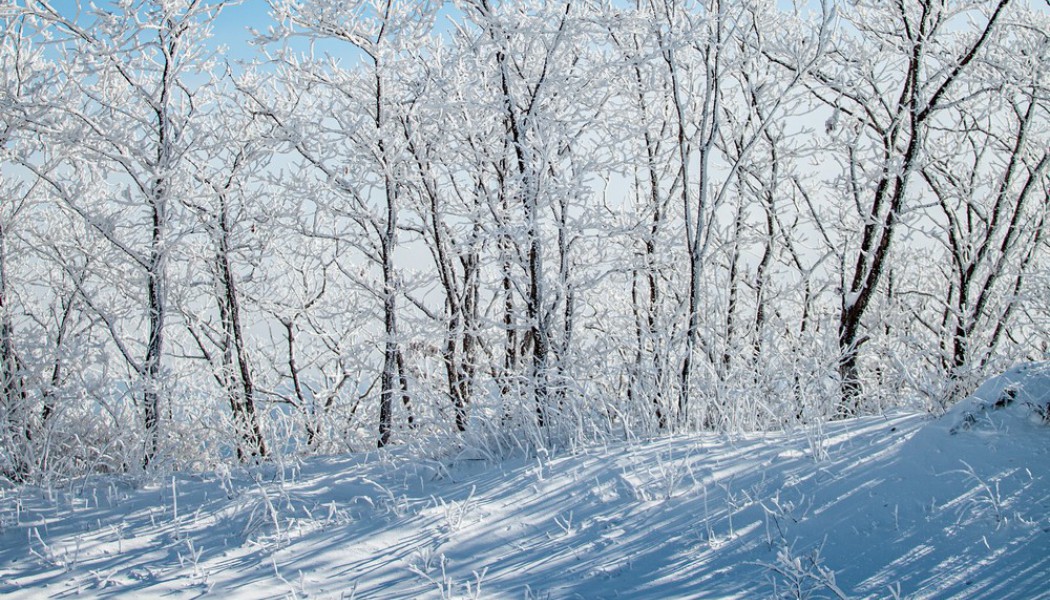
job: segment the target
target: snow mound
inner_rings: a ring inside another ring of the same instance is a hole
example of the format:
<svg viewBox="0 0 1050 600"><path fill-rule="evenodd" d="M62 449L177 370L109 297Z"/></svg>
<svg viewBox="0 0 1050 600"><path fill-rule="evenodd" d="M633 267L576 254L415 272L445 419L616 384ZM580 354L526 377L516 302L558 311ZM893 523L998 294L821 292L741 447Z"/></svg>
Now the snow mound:
<svg viewBox="0 0 1050 600"><path fill-rule="evenodd" d="M979 387L973 395L958 403L943 418L951 424L950 433L955 434L969 430L1002 431L1010 426L1025 423L1050 424L1050 363L1026 363L1013 368L998 376L991 378Z"/></svg>

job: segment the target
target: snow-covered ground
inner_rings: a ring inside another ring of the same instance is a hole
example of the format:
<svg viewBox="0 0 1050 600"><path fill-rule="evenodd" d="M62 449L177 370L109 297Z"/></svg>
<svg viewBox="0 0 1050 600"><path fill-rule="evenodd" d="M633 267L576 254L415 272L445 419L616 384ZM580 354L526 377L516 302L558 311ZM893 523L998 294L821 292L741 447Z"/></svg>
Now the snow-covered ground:
<svg viewBox="0 0 1050 600"><path fill-rule="evenodd" d="M133 597L312 598L766 598L1050 598L1050 429L1032 409L1050 398L1050 373L1031 365L995 379L939 420L906 413L863 418L790 433L735 437L695 435L581 448L557 455L494 459L475 452L439 459L399 453L313 458L243 472L177 476L144 486L105 476L49 489L28 487L0 489L0 595L13 598L129 595Z"/></svg>

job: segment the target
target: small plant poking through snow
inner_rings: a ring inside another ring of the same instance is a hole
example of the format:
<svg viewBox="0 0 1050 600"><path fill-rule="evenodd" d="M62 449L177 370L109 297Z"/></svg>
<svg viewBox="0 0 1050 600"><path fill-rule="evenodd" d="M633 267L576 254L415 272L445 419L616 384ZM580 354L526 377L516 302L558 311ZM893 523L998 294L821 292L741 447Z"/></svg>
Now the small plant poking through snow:
<svg viewBox="0 0 1050 600"><path fill-rule="evenodd" d="M438 498L436 502L440 507L444 516L444 521L450 534L461 530L469 517L473 516L476 517L477 503L475 497L476 488L472 485L470 493L467 498L461 501L446 501L442 498Z"/></svg>
<svg viewBox="0 0 1050 600"><path fill-rule="evenodd" d="M970 498L970 504L977 515L989 514L994 518L997 529L1005 523L1004 503L1000 491L999 479L987 481L978 475L972 466L965 461L961 461L966 468L956 472L965 475L966 481L972 484L973 488Z"/></svg>
<svg viewBox="0 0 1050 600"><path fill-rule="evenodd" d="M461 583L456 582L448 572L449 560L444 554L436 553L432 548L425 548L415 552L407 565L408 570L417 576L439 594L440 600L457 600L461 599L478 600L482 597L482 587L488 568L483 568L480 572L476 570L471 572L471 578Z"/></svg>
<svg viewBox="0 0 1050 600"><path fill-rule="evenodd" d="M819 598L828 598L828 593L839 600L847 600L851 598L837 585L834 572L823 565L820 548L815 549L803 557L795 555L789 545L785 544L778 548L775 562L762 564L770 571L773 596L779 600L815 600Z"/></svg>

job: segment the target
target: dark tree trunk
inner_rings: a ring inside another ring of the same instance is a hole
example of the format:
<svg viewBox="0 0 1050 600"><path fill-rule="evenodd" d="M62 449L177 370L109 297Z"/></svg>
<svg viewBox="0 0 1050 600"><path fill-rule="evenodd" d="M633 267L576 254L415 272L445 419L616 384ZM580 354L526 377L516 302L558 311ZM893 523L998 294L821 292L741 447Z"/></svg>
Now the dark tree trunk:
<svg viewBox="0 0 1050 600"><path fill-rule="evenodd" d="M236 372L236 377L228 378L230 402L235 424L243 440L243 446L238 446L238 455L242 460L250 456L267 456L267 450L255 404L255 386L246 342L243 331L239 298L230 259L228 209L225 196L220 194L218 233L218 250L215 258L220 290L218 301L225 334L224 360L230 370Z"/></svg>
<svg viewBox="0 0 1050 600"><path fill-rule="evenodd" d="M23 447L8 448L13 454L11 458L13 472L8 474L14 479L21 480L29 475L29 465L26 454L31 433L26 403L27 399L24 380L14 346L14 327L9 313L7 281L7 263L6 232L3 225L0 221L0 404L8 421L5 425L13 442L20 442Z"/></svg>

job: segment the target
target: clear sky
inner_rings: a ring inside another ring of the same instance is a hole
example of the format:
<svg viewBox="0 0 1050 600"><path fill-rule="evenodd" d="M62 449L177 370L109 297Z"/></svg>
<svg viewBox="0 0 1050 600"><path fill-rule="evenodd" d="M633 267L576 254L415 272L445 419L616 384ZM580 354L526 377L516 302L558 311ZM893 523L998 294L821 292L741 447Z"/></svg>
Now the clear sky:
<svg viewBox="0 0 1050 600"><path fill-rule="evenodd" d="M226 3L214 25L214 42L217 46L222 45L227 47L229 56L232 60L247 59L255 53L250 43L253 36L249 29L265 30L271 24L267 0L232 0ZM90 13L92 3L104 9L113 3L109 0L96 0L92 2L85 0L50 0L51 6L67 17L76 15L78 10L82 13Z"/></svg>
<svg viewBox="0 0 1050 600"><path fill-rule="evenodd" d="M257 30L265 32L272 22L270 18L268 4L263 0L245 0L241 2L228 4L223 10L215 23L214 38L216 45L226 46L228 50L228 55L231 60L246 60L252 57L255 51L251 44L253 36L251 30Z"/></svg>
<svg viewBox="0 0 1050 600"><path fill-rule="evenodd" d="M224 56L232 63L251 60L260 57L253 43L254 37L253 31L264 32L272 25L269 3L265 0L204 0L210 4L225 4L214 24L212 44L225 49ZM76 14L78 10L89 13L92 3L104 8L113 3L113 0L50 0L51 5L61 12L69 16ZM354 54L352 49L343 44L330 44L321 41L315 48L322 53L326 50L344 58ZM437 26L439 31L448 27L447 20L453 9L446 7L439 13ZM797 0L775 0L781 10L790 11ZM310 45L305 40L299 39L289 42L295 47L306 51ZM815 2L813 0L802 0L803 4Z"/></svg>

